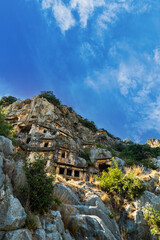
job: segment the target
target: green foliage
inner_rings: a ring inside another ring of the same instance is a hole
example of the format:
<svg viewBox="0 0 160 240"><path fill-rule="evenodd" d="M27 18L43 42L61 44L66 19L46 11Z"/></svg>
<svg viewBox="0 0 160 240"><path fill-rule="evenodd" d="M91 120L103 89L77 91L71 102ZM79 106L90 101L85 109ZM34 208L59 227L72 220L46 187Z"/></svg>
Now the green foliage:
<svg viewBox="0 0 160 240"><path fill-rule="evenodd" d="M106 147L104 145L100 144L96 144L96 147L99 148L105 149Z"/></svg>
<svg viewBox="0 0 160 240"><path fill-rule="evenodd" d="M12 137L13 133L13 127L7 123L5 119L5 115L3 111L1 109L0 112L0 135L7 137Z"/></svg>
<svg viewBox="0 0 160 240"><path fill-rule="evenodd" d="M81 117L79 117L79 122L84 126L95 132L98 130L94 122L92 121L87 120L89 119L84 119Z"/></svg>
<svg viewBox="0 0 160 240"><path fill-rule="evenodd" d="M121 143L116 143L118 144L114 144L113 148L117 151L121 152L127 147L125 145Z"/></svg>
<svg viewBox="0 0 160 240"><path fill-rule="evenodd" d="M53 91L41 91L41 93L37 96L35 97L38 98L44 98L48 100L48 102L49 102L56 106L60 106L61 104L60 100L56 98L56 97L53 93Z"/></svg>
<svg viewBox="0 0 160 240"><path fill-rule="evenodd" d="M87 149L83 150L80 152L80 157L84 158L87 162L88 161L90 160L90 150L85 150Z"/></svg>
<svg viewBox="0 0 160 240"><path fill-rule="evenodd" d="M113 192L121 193L122 185L123 174L121 170L119 169L117 164L115 162L115 166L112 168L108 168L108 172L103 171L101 177L96 177L100 182L100 187L101 185L102 189L110 193L115 193Z"/></svg>
<svg viewBox="0 0 160 240"><path fill-rule="evenodd" d="M89 166L94 166L94 163L91 162L90 155L90 150L85 149L84 151L83 149L80 153L80 157L84 158L87 162Z"/></svg>
<svg viewBox="0 0 160 240"><path fill-rule="evenodd" d="M67 107L68 110L72 113L73 112L73 108L71 107Z"/></svg>
<svg viewBox="0 0 160 240"><path fill-rule="evenodd" d="M113 213L109 213L109 216L112 220L114 217Z"/></svg>
<svg viewBox="0 0 160 240"><path fill-rule="evenodd" d="M117 156L117 152L112 148L113 147L107 146L108 151L110 151L113 157Z"/></svg>
<svg viewBox="0 0 160 240"><path fill-rule="evenodd" d="M54 175L52 174L51 176L47 176L47 173L45 169L46 161L47 161L42 155L39 155L35 156L35 161L31 163L28 163L26 159L25 164L25 171L27 179L28 186L27 189L28 200L30 208L31 211L36 212L42 213L43 211L47 212L52 205L53 201L54 201L53 192L53 187Z"/></svg>
<svg viewBox="0 0 160 240"><path fill-rule="evenodd" d="M28 228L30 230L36 230L38 226L37 227L38 223L37 225L37 219L35 215L31 213L29 214L27 214L26 223L26 228Z"/></svg>
<svg viewBox="0 0 160 240"><path fill-rule="evenodd" d="M132 200L136 197L138 197L145 189L143 182L137 177L135 177L135 175L133 171L130 171L128 175L123 177L122 186L123 184L122 189L122 191L125 198Z"/></svg>
<svg viewBox="0 0 160 240"><path fill-rule="evenodd" d="M108 172L103 171L101 177L96 177L100 182L100 186L101 186L103 190L107 191L109 193L113 194L117 193L126 198L130 200L132 200L136 197L140 195L145 189L144 188L143 182L138 178L135 176L133 172L130 172L127 176L123 174L121 170L118 167L117 163L114 163L115 166L113 168L109 168L108 171Z"/></svg>
<svg viewBox="0 0 160 240"><path fill-rule="evenodd" d="M151 230L151 232L154 236L155 235L159 236L159 240L160 240L160 211L156 210L150 206L149 205L145 207L144 206L143 211L144 217L148 224Z"/></svg>
<svg viewBox="0 0 160 240"><path fill-rule="evenodd" d="M142 144L136 144L132 143L128 145L123 149L122 150L119 156L120 157L127 159L127 160L126 164L130 165L134 164L138 164L140 163L146 167L155 168L154 164L152 163L151 158L156 157L160 155L160 148L152 148L148 145L146 144L140 145Z"/></svg>
<svg viewBox="0 0 160 240"><path fill-rule="evenodd" d="M2 107L7 106L13 103L18 100L16 97L10 96L6 97L8 96L5 96L1 98L0 101L0 106L4 106Z"/></svg>

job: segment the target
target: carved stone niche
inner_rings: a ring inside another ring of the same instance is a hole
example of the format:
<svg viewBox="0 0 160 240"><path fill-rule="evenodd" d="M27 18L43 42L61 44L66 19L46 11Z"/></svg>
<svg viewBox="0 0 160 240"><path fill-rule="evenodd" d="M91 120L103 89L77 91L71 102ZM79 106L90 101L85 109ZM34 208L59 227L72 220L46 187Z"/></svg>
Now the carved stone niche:
<svg viewBox="0 0 160 240"><path fill-rule="evenodd" d="M86 175L87 177L86 170L87 169L82 168L78 168L76 167L63 164L58 164L55 166L56 170L56 174L58 174L64 177L64 178L70 180L68 179L81 180L86 180Z"/></svg>
<svg viewBox="0 0 160 240"><path fill-rule="evenodd" d="M108 168L111 167L112 163L112 160L110 159L98 159L96 163L96 166L98 170L99 175L101 175L103 171L108 171Z"/></svg>

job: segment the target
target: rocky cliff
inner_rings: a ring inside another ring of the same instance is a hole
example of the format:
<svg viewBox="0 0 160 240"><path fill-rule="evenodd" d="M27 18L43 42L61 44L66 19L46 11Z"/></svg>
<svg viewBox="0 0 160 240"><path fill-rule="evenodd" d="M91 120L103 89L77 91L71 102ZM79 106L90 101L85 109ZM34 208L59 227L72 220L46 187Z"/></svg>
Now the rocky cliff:
<svg viewBox="0 0 160 240"><path fill-rule="evenodd" d="M153 236L144 217L143 207L148 203L156 210L160 210L160 174L159 169L153 171L149 168L137 167L134 168L138 178L142 180L146 187L146 189L141 196L131 201L120 197L117 195L109 195L100 188L98 182L94 180L94 175L101 174L102 171L112 166L112 160L113 154L109 149L116 143L124 144L120 139L112 137L108 132L102 129L96 131L83 125L81 117L72 110L66 106L55 107L46 100L37 98L33 100L18 101L7 107L7 121L12 124L16 133L17 144L14 148L10 139L0 136L0 240L13 240L17 239L24 240L81 240L85 239L92 240L98 240L103 239L107 240L136 239L156 240L159 236ZM24 163L22 157L22 151L30 162L34 161L34 157L35 153L46 155L48 160L46 167L49 170L55 169L57 173L54 186L53 194L63 202L60 206L53 205L48 213L38 214L34 213L34 223L31 228L27 226L28 210L23 204L20 188L26 184L26 175L24 171ZM125 160L115 157L115 161L122 170L124 174L130 169L125 166ZM154 161L159 164L158 156Z"/></svg>

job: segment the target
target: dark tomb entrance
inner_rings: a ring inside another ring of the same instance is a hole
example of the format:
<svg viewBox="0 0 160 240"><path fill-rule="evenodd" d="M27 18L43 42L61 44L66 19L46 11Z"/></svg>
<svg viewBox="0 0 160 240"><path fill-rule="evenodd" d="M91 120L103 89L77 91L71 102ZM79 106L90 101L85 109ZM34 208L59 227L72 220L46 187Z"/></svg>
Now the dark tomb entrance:
<svg viewBox="0 0 160 240"><path fill-rule="evenodd" d="M72 170L71 169L67 169L67 176L72 176Z"/></svg>
<svg viewBox="0 0 160 240"><path fill-rule="evenodd" d="M59 170L59 174L64 175L65 168L60 168Z"/></svg>

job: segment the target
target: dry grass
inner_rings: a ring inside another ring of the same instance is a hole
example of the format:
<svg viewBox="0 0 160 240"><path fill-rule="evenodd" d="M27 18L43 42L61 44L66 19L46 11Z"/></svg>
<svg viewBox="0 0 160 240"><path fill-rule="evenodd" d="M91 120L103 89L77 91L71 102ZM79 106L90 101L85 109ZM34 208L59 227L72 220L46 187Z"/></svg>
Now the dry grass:
<svg viewBox="0 0 160 240"><path fill-rule="evenodd" d="M61 214L65 229L67 229L69 225L71 219L71 215L75 215L76 210L75 209L75 208L71 206L67 206L67 209L66 206L62 206L60 210Z"/></svg>
<svg viewBox="0 0 160 240"><path fill-rule="evenodd" d="M127 240L128 238L128 234L126 229L125 228L121 228L120 231L122 240Z"/></svg>
<svg viewBox="0 0 160 240"><path fill-rule="evenodd" d="M143 174L144 168L143 166L139 166L133 165L135 166L125 168L126 175L131 174L129 173L134 172L135 176L141 176L142 178Z"/></svg>
<svg viewBox="0 0 160 240"><path fill-rule="evenodd" d="M110 201L110 198L108 194L106 193L105 192L101 198L101 199L105 205L106 204Z"/></svg>

